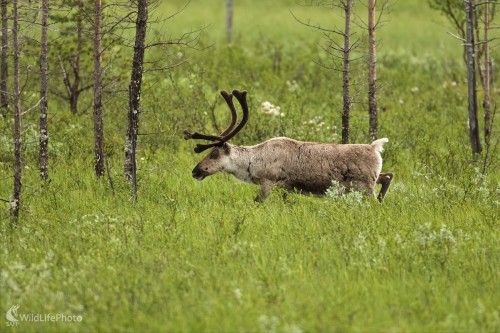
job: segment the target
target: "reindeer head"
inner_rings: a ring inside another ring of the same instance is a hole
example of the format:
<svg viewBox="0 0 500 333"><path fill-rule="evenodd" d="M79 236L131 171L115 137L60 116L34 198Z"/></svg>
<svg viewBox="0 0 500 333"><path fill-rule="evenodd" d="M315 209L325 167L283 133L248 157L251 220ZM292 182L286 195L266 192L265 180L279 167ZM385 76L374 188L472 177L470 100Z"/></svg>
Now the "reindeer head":
<svg viewBox="0 0 500 333"><path fill-rule="evenodd" d="M208 149L212 148L209 154L204 157L196 166L191 173L193 177L200 181L206 177L216 173L226 171L230 161L231 147L227 142L239 132L246 124L248 120L248 107L246 99L247 91L241 92L237 90L233 90L231 95L225 91L221 91L221 95L225 100L231 112L232 118L230 125L218 136L201 134L196 132L193 133L187 130L184 131L184 137L186 140L191 139L200 139L212 141L214 143L206 144L197 144L193 151L200 153ZM240 123L235 127L237 119L236 110L232 100L234 95L242 107L243 117Z"/></svg>

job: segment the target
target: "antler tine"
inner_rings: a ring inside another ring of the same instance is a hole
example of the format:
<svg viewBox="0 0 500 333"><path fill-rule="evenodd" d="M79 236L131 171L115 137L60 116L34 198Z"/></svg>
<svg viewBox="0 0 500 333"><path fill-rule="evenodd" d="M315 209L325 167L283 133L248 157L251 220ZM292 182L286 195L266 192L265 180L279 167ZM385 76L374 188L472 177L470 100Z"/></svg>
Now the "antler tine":
<svg viewBox="0 0 500 333"><path fill-rule="evenodd" d="M236 128L229 133L224 136L222 136L221 141L225 141L224 142L229 140L237 134L246 124L248 120L249 115L247 101L246 102L247 91L245 91L241 92L237 90L233 90L232 93L236 98L240 104L242 108L243 113L243 117L241 121Z"/></svg>
<svg viewBox="0 0 500 333"><path fill-rule="evenodd" d="M194 139L202 139L216 141L210 144L197 144L194 150L196 153L200 153L210 148L222 145L233 137L246 125L249 116L248 107L246 99L247 91L240 92L239 90L233 90L231 94L223 90L220 93L225 100L231 112L232 118L230 125L218 136L201 134L196 132L193 133L187 130L183 131L185 140ZM242 107L243 117L241 121L235 129L234 127L237 120L237 113L231 97L235 96Z"/></svg>
<svg viewBox="0 0 500 333"><path fill-rule="evenodd" d="M219 141L221 140L221 136L207 135L196 132L193 133L188 130L184 130L183 135L185 140L194 139L200 139L212 141Z"/></svg>
<svg viewBox="0 0 500 333"><path fill-rule="evenodd" d="M220 93L225 100L231 112L232 118L230 125L220 134L221 139L223 137L232 131L236 123L237 119L237 115L235 107L232 100L233 95L229 93L226 91L222 90Z"/></svg>
<svg viewBox="0 0 500 333"><path fill-rule="evenodd" d="M230 125L218 136L212 135L208 135L196 132L191 132L188 130L184 130L183 135L185 140L194 139L199 139L213 141L221 141L223 137L232 131L237 120L237 115L232 99L233 95L223 90L220 93L225 100L231 112L232 118ZM197 145L200 146L206 146L204 145Z"/></svg>
<svg viewBox="0 0 500 333"><path fill-rule="evenodd" d="M195 153L200 153L210 148L217 146L221 146L224 142L223 141L219 141L209 144L197 144L195 148L194 149Z"/></svg>

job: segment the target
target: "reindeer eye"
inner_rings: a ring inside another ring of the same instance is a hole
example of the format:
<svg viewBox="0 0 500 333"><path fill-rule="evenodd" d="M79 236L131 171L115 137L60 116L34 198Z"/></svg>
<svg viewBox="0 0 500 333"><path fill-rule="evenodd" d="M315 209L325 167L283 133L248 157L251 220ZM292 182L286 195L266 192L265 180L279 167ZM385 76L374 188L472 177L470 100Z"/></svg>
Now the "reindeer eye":
<svg viewBox="0 0 500 333"><path fill-rule="evenodd" d="M217 159L219 156L219 151L220 150L217 149L213 150L210 154L210 159Z"/></svg>

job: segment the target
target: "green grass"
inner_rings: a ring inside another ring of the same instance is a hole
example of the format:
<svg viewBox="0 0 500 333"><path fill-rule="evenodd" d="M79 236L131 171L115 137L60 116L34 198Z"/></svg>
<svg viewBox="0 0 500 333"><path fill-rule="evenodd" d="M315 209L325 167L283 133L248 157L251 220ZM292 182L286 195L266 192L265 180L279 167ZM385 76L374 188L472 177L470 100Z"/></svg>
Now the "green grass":
<svg viewBox="0 0 500 333"><path fill-rule="evenodd" d="M18 227L11 229L6 204L0 213L0 312L19 304L19 314L49 314L82 315L82 323L20 322L17 327L2 326L6 332L123 331L220 332L500 332L500 234L498 225L500 206L499 146L492 147L486 175L481 172L484 154L472 161L468 144L466 122L466 90L459 46L445 34L448 29L439 16L417 0L398 1L380 35L383 40L379 53L380 105L380 135L390 138L384 153L384 171L393 171L396 177L383 204L354 195L341 198L316 198L274 191L263 205L252 202L259 188L220 174L198 183L189 175L201 156L192 153L194 143L181 141L182 129L212 131L223 124L228 112L220 102L215 109L216 125L207 106L217 98L217 90L237 88L249 90L250 123L232 142L249 145L279 135L324 142L339 141L341 86L338 74L321 68L314 61L326 59L319 49L320 35L295 22L288 11L323 22L332 13L299 7L294 2L244 1L235 4L236 42L230 46L224 44L222 1L216 6L195 0L167 27L175 32L209 23L203 42L217 44L201 53L186 49L190 62L170 73L145 75L141 132L138 155L139 181L138 204L132 204L129 185L122 178L123 150L127 99L124 95L108 96L105 105L106 146L113 188L107 178L97 181L93 174L92 113L72 117L64 104L51 98L51 144L50 184L39 182L36 162L37 154L36 111L25 114L23 188L23 205ZM0 198L8 199L12 192L11 120L1 122L0 147ZM367 118L363 95L353 110L351 136L353 142L366 142ZM277 119L257 111L264 100L280 106L285 116ZM180 5L180 0L160 6L162 13ZM296 80L299 90L291 90L287 81ZM362 88L364 71L359 69L358 83ZM494 132L493 143L498 144L498 131Z"/></svg>
<svg viewBox="0 0 500 333"><path fill-rule="evenodd" d="M466 199L455 194L457 188L433 189L417 178L413 184L397 182L383 206L371 200L335 202L290 194L285 200L275 192L263 206L251 202L255 189L222 176L194 184L186 171L194 161L176 159L162 169L159 165L169 157L162 153L157 162L147 165L153 172L143 173L138 206L131 205L126 190L114 196L107 184L93 181L90 172L80 176L82 181L75 181L75 175L54 174L51 185L27 200L25 217L15 233L3 226L2 281L2 303L7 310L11 303L20 303L20 313L61 313L83 315L81 324L20 323L22 330L61 330L255 331L495 331L499 328L497 286L499 257L497 223L498 203L489 197L500 193L484 193L478 188Z"/></svg>

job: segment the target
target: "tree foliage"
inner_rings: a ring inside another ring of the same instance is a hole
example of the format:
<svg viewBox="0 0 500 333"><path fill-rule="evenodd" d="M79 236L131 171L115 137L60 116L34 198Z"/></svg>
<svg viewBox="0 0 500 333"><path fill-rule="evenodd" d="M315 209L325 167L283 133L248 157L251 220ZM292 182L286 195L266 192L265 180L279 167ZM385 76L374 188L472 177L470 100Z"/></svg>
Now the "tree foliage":
<svg viewBox="0 0 500 333"><path fill-rule="evenodd" d="M428 0L430 7L439 11L449 20L458 34L457 38L463 42L463 57L468 69L469 101L469 125L471 146L474 153L478 153L482 151L479 136L477 114L477 103L476 80L478 79L480 84L483 88L484 128L485 142L487 149L489 149L490 139L493 124L491 112L491 101L490 88L493 82L493 76L491 71L493 70L493 59L490 53L490 43L493 39L490 36L489 32L492 28L491 22L495 19L497 2L487 0L483 1L475 0Z"/></svg>
<svg viewBox="0 0 500 333"><path fill-rule="evenodd" d="M465 32L466 16L464 11L464 7L463 0L428 0L430 7L441 12L460 32L460 36L465 37Z"/></svg>

